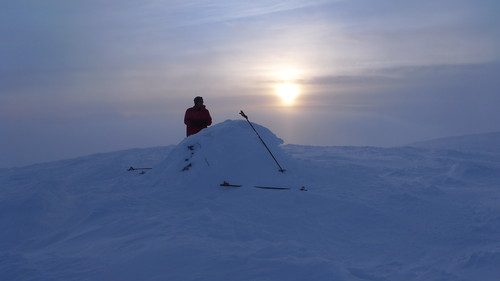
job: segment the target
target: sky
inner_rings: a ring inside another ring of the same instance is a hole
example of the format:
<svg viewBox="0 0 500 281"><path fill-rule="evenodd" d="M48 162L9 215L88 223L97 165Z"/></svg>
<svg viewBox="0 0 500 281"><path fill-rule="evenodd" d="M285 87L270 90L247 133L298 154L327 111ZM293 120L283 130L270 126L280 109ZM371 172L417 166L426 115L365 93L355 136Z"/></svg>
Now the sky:
<svg viewBox="0 0 500 281"><path fill-rule="evenodd" d="M309 145L397 146L440 137L500 131L500 6L497 0L287 0L225 1L217 0L147 1L45 0L0 0L0 167L13 167L123 149L177 144L185 138L184 111L193 105L194 96L203 96L215 123L242 118L238 113L243 109L250 120L270 129L287 143ZM294 96L287 102L277 94L280 90Z"/></svg>

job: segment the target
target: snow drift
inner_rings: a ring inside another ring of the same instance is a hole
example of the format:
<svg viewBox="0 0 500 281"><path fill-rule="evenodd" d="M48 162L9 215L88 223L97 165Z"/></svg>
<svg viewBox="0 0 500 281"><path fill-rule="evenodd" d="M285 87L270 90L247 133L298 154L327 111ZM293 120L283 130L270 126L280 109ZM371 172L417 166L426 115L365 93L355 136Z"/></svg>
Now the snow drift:
<svg viewBox="0 0 500 281"><path fill-rule="evenodd" d="M0 280L427 280L496 280L500 274L500 206L500 161L498 154L482 151L462 150L458 147L447 147L444 141L437 146L383 148L369 147L322 147L286 145L268 129L257 125L257 129L286 171L282 174L246 121L227 121L211 127L173 146L122 151L12 169L0 169ZM294 187L289 190L257 190L253 185L280 185ZM154 168L143 174L139 171L126 171L129 166ZM238 183L243 187L219 187L222 181ZM295 188L304 185L308 192ZM494 145L485 140L483 147ZM475 137L473 147L480 146ZM461 147L468 142L462 139Z"/></svg>

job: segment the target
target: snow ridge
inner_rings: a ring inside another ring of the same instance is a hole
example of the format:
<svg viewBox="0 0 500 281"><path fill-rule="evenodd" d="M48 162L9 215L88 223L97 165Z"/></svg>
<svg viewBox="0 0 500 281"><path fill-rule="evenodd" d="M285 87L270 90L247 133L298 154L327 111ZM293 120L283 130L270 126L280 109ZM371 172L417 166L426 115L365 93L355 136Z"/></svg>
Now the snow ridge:
<svg viewBox="0 0 500 281"><path fill-rule="evenodd" d="M433 140L415 143L410 146L438 149L444 149L462 151L466 151L479 153L492 154L500 154L500 132L490 132L492 133L477 134L453 137L441 138Z"/></svg>

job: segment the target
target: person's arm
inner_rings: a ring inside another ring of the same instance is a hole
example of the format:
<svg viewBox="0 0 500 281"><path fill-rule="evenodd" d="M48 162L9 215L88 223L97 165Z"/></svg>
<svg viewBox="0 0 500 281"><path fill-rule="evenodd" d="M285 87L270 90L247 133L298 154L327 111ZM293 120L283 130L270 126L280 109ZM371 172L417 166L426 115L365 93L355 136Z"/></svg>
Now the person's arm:
<svg viewBox="0 0 500 281"><path fill-rule="evenodd" d="M209 126L212 124L212 119L210 114L208 110L207 109L207 114L206 125Z"/></svg>
<svg viewBox="0 0 500 281"><path fill-rule="evenodd" d="M184 120L185 125L190 125L191 123L191 119L189 111L189 110L190 109L186 110Z"/></svg>

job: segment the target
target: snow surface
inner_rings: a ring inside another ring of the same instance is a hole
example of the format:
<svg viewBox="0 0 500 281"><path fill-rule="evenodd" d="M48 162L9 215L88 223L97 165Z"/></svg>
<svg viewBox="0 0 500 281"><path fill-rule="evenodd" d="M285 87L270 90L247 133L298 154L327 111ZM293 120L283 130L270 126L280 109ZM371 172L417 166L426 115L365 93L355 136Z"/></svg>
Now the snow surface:
<svg viewBox="0 0 500 281"><path fill-rule="evenodd" d="M0 169L0 280L316 280L484 280L500 280L500 155L496 153L500 140L492 134L468 143L475 149L460 149L441 140L412 147L381 148L373 147L323 147L286 145L268 129L254 125L286 172L282 173L246 121L229 120L204 130L174 146L128 150L18 168ZM290 186L290 190L258 190L254 185ZM126 171L129 166L154 168L146 171ZM223 181L244 185L240 187L219 187ZM461 139L460 148L467 147L468 139Z"/></svg>

